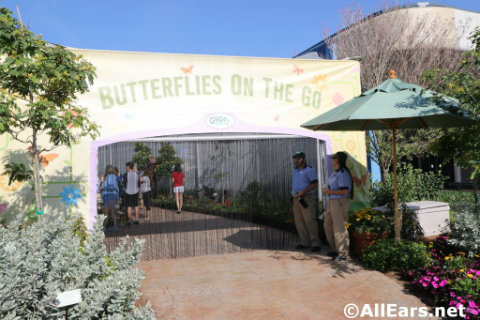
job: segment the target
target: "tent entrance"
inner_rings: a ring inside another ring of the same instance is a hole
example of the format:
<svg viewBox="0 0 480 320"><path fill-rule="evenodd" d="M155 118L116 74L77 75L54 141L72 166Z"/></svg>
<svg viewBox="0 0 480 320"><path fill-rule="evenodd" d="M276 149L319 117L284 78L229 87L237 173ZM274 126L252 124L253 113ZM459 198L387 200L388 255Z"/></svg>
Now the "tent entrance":
<svg viewBox="0 0 480 320"><path fill-rule="evenodd" d="M184 208L182 214L176 214L176 206L169 175L156 174L152 189L152 217L149 221L145 220L145 208L140 211L140 225L124 226L120 223L120 232L107 232L107 243L115 244L126 234L147 240L143 259L174 258L199 255L227 253L255 249L283 249L292 248L296 241L295 227L291 210L290 195L292 167L292 155L300 150L307 154L307 160L318 172L320 185L326 180L326 147L323 141L314 138L294 135L255 133L208 133L153 137L114 143L100 147L98 151L98 175L102 176L106 165L112 165L118 168L122 174L125 170L125 163L134 157L135 144L141 143L151 149L151 158L158 158L157 165L165 153L165 148L173 148L176 157L180 158L185 176ZM322 202L316 201L316 215L320 214ZM147 167L148 163L137 163L138 168Z"/></svg>

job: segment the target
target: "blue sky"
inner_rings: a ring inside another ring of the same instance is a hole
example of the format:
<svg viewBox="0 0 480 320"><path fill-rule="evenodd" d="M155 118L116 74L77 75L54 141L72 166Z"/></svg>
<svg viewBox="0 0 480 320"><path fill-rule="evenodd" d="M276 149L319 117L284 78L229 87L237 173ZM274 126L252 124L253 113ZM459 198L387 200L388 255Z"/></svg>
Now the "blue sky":
<svg viewBox="0 0 480 320"><path fill-rule="evenodd" d="M0 0L0 5L9 8L16 13L16 6L19 6L24 23L37 33L41 33L49 41L71 47L100 49L161 52L212 54L250 56L291 57L322 39L326 28L335 32L340 25L339 10L353 2L342 0L273 0L269 1L255 0L232 1L220 0L187 1L179 0L119 0L115 1L99 0L68 1L64 0ZM449 5L480 12L480 0L455 1L445 0L442 4ZM379 6L379 1L357 1L369 12Z"/></svg>

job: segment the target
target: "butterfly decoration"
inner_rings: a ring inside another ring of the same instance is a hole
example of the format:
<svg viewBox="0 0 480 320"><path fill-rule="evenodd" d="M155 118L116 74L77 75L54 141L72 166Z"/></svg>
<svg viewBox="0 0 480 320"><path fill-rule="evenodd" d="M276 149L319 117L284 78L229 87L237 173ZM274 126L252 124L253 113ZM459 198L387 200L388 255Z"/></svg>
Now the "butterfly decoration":
<svg viewBox="0 0 480 320"><path fill-rule="evenodd" d="M360 67L359 66L355 66L352 70L353 73L359 73L360 71Z"/></svg>
<svg viewBox="0 0 480 320"><path fill-rule="evenodd" d="M358 188L362 186L362 185L366 185L367 177L368 177L368 173L363 174L360 178L352 176L353 181L356 187Z"/></svg>
<svg viewBox="0 0 480 320"><path fill-rule="evenodd" d="M189 73L191 74L193 69L193 65L190 65L188 68L182 67L179 68L183 71L184 74L189 74Z"/></svg>
<svg viewBox="0 0 480 320"><path fill-rule="evenodd" d="M326 83L327 79L327 75L325 74L319 74L315 76L314 77L314 81L313 79L312 83L318 86L320 90L327 89L328 87Z"/></svg>
<svg viewBox="0 0 480 320"><path fill-rule="evenodd" d="M0 206L0 214L4 213L6 210L8 206L7 203L1 203Z"/></svg>
<svg viewBox="0 0 480 320"><path fill-rule="evenodd" d="M61 198L61 202L62 202L66 203L67 207L69 207L73 205L77 205L77 200L83 197L80 193L80 188L75 189L74 185L70 185L67 189L67 187L63 187L63 191L58 194Z"/></svg>
<svg viewBox="0 0 480 320"><path fill-rule="evenodd" d="M296 73L297 75L297 76L304 72L304 70L300 68L295 64L294 66L293 73Z"/></svg>
<svg viewBox="0 0 480 320"><path fill-rule="evenodd" d="M38 154L38 160L42 167L45 168L49 165L49 163L53 161L59 157L60 156L56 153L52 153L48 154L44 154L46 155ZM32 155L33 155L33 149L30 145L29 150Z"/></svg>
<svg viewBox="0 0 480 320"><path fill-rule="evenodd" d="M279 121L280 115L277 114L274 118L275 121Z"/></svg>

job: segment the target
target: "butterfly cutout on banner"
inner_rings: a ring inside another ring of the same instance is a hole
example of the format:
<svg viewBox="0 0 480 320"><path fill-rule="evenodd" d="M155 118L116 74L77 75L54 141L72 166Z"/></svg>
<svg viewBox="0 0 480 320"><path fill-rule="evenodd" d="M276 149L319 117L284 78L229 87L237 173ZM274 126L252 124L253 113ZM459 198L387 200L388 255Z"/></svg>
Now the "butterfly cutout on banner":
<svg viewBox="0 0 480 320"><path fill-rule="evenodd" d="M296 73L297 75L297 76L304 72L304 70L300 68L295 64L294 66L293 73Z"/></svg>
<svg viewBox="0 0 480 320"><path fill-rule="evenodd" d="M193 69L193 65L190 65L190 66L186 68L184 67L180 67L180 69L184 72L182 73L187 74L192 73Z"/></svg>
<svg viewBox="0 0 480 320"><path fill-rule="evenodd" d="M325 90L323 89L328 89L327 80L327 75L325 74L319 74L315 76L314 75L314 80L311 82L316 85L320 91Z"/></svg>
<svg viewBox="0 0 480 320"><path fill-rule="evenodd" d="M39 154L38 156L38 160L42 167L45 168L49 165L49 163L53 161L59 157L60 156L56 153L55 153L44 154L46 155ZM29 150L32 155L33 153L33 148L29 146Z"/></svg>

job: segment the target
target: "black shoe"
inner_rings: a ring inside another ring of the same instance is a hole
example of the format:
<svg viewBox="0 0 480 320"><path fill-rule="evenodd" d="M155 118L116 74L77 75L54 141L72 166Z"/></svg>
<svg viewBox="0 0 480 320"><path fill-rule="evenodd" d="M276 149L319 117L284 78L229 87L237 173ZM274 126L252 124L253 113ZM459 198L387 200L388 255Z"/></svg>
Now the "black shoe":
<svg viewBox="0 0 480 320"><path fill-rule="evenodd" d="M133 222L135 223L133 224L138 225L139 223L139 221L137 220Z"/></svg>
<svg viewBox="0 0 480 320"><path fill-rule="evenodd" d="M308 248L308 247L302 244L300 244L296 246L295 249L300 250Z"/></svg>
<svg viewBox="0 0 480 320"><path fill-rule="evenodd" d="M334 258L339 255L338 254L338 253L334 251L331 251L327 253L327 256Z"/></svg>
<svg viewBox="0 0 480 320"><path fill-rule="evenodd" d="M321 247L319 246L315 246L311 248L311 252L320 252L321 251Z"/></svg>

